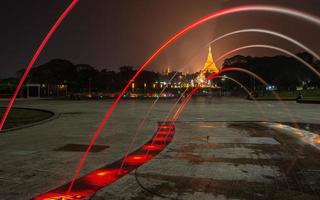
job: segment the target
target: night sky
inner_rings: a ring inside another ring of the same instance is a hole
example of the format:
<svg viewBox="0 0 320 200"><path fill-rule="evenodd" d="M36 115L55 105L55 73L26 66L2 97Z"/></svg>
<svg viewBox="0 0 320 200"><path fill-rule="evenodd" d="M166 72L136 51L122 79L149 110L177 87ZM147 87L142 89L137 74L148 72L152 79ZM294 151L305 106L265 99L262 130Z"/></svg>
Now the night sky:
<svg viewBox="0 0 320 200"><path fill-rule="evenodd" d="M259 1L239 0L235 1L219 0L80 0L80 2L61 25L41 54L35 66L56 58L66 59L76 64L89 64L99 69L117 70L120 65L133 65L138 66L169 37L188 24L199 18L217 10L238 5L260 4L279 5L297 9L320 17L320 0L275 0ZM166 66L170 66L174 69L186 72L192 72L201 68L206 57L207 51L206 44L214 38L231 31L247 28L261 28L273 30L286 34L305 44L316 52L320 54L320 27L302 20L284 15L259 12L257 13L250 12L231 15L207 23L192 31L182 38L163 53L151 65L149 69L160 71ZM15 76L16 71L25 67L28 63L39 44L54 22L71 1L67 0L3 0L0 7L1 41L0 57L1 61L0 70L1 68L0 78ZM228 38L216 44L212 49L215 58L227 51L246 44L271 44L287 49L295 53L302 50L281 39L256 33L251 35L247 33ZM273 55L275 51L257 49L243 51L238 54L263 56Z"/></svg>

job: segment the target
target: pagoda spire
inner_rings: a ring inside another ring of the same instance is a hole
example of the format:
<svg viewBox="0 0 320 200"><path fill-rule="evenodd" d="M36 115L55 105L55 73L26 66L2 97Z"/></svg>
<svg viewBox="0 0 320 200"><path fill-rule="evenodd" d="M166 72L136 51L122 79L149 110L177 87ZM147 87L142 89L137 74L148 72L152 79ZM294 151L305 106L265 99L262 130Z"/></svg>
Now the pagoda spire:
<svg viewBox="0 0 320 200"><path fill-rule="evenodd" d="M199 75L197 79L198 79L198 82L203 82L205 80L206 76L206 74L218 73L219 71L219 69L217 68L213 59L212 53L211 46L209 46L209 49L207 58L204 66L200 71Z"/></svg>
<svg viewBox="0 0 320 200"><path fill-rule="evenodd" d="M216 67L216 65L213 59L211 48L211 46L209 46L209 50L207 58L205 65L202 70L203 71L211 73L216 73L220 70Z"/></svg>

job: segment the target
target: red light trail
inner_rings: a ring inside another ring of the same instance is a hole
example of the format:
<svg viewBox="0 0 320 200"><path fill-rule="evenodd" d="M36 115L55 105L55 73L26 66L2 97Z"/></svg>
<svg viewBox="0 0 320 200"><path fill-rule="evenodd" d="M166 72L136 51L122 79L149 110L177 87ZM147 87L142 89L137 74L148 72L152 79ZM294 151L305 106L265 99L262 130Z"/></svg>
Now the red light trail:
<svg viewBox="0 0 320 200"><path fill-rule="evenodd" d="M127 157L130 152L140 130L141 130L149 116L151 112L160 98L164 93L166 89L169 85L165 85L165 86L161 91L158 97L157 97L149 108L144 117L142 121L141 122L133 135L131 142L128 147L124 157ZM178 73L177 71L170 79L169 82L171 82L175 77ZM124 163L125 162L123 162L120 168L121 169L123 167Z"/></svg>
<svg viewBox="0 0 320 200"><path fill-rule="evenodd" d="M171 141L171 138L165 137L156 137L152 140L155 142L167 142Z"/></svg>
<svg viewBox="0 0 320 200"><path fill-rule="evenodd" d="M206 78L206 80L210 80L218 76L219 74L230 71L238 71L243 72L249 75L254 77L267 87L268 83L263 80L263 79L254 73L245 69L234 67L229 67L221 70L217 73L216 74L212 74ZM176 112L172 119L172 123L175 123L177 120L180 114L189 101L196 91L200 88L202 84L197 85L194 89L193 89L182 103L181 105ZM292 120L296 125L298 128L298 125L291 115L289 114L288 110L283 103L283 106L286 110L290 119L292 119ZM273 94L281 103L282 101L280 97L276 92L272 91Z"/></svg>
<svg viewBox="0 0 320 200"><path fill-rule="evenodd" d="M238 51L250 48L263 48L275 50L281 52L290 56L297 60L303 64L307 67L318 76L320 77L320 72L319 72L310 64L298 56L294 54L287 50L274 46L270 45L258 44L255 44L251 45L247 45L233 49L229 51L222 55L216 60L217 62L229 55ZM282 103L282 105L288 115L289 118L295 123L296 127L300 127L299 126L296 122L296 121L290 113L287 107ZM280 96L276 93L277 92L272 91L273 95L279 100L282 102ZM248 75L254 76L258 76L253 73L251 74ZM296 41L293 41L294 43L299 45L300 44ZM242 71L246 73L250 72L251 71ZM310 50L310 52L315 54L315 53ZM309 50L306 46L306 50ZM266 86L267 86L264 82L263 84ZM261 78L260 82L262 80Z"/></svg>
<svg viewBox="0 0 320 200"><path fill-rule="evenodd" d="M175 41L194 28L212 19L229 14L246 11L262 11L275 12L289 15L304 19L314 23L320 26L320 20L314 16L295 10L286 8L271 6L241 6L218 11L213 13L194 22L183 29L176 34L168 40L158 49L151 55L136 73L126 85L113 103L106 112L106 113L100 124L99 124L90 141L87 149L76 168L74 175L70 184L67 191L67 195L74 195L72 189L76 181L82 167L89 153L99 134L102 130L112 113L115 108L125 93L129 88L131 84L148 65L165 49L171 44ZM30 62L20 81L1 120L0 126L0 130L2 129L7 117L18 94L26 78L34 63L40 54L42 50L57 28L63 20L72 9L78 2L78 0L74 0L70 5L59 18L47 35L41 44L33 57ZM78 193L75 195L83 195ZM159 138L158 136L153 139ZM76 197L73 199L77 199Z"/></svg>
<svg viewBox="0 0 320 200"><path fill-rule="evenodd" d="M160 124L160 128L158 130L156 134L159 135L164 135L164 137L157 137L153 139L153 142L164 142L171 141L170 134L170 129L169 132L163 131L161 130L163 129L170 128L170 126L168 126L165 124ZM230 80L236 83L237 84L246 91L247 94L253 99L255 103L258 107L261 112L262 110L260 106L255 100L255 98L245 86L238 81L232 78L224 76L212 75L212 79L211 77L208 77L208 80L211 80L219 78L225 78ZM187 87L184 91L176 101L174 105L172 106L170 110L166 116L164 120L164 122L167 122L169 119L169 117L177 105L178 103L184 95L188 89ZM182 105L181 105L176 112L171 122L174 123L177 119L176 115L180 114L183 108L182 107ZM182 104L186 104L183 107L187 104L193 94L194 94L196 90L195 89L193 93L192 91L186 98L184 102L182 102ZM202 87L201 86L200 84L198 88Z"/></svg>
<svg viewBox="0 0 320 200"><path fill-rule="evenodd" d="M140 154L142 155L137 155L127 156L125 159L125 164L132 165L141 165L145 163L151 159L152 159L152 156L149 154Z"/></svg>
<svg viewBox="0 0 320 200"><path fill-rule="evenodd" d="M222 16L235 13L247 11L263 11L280 13L297 17L314 23L320 26L320 21L318 18L303 12L297 10L281 7L274 6L256 5L251 6L242 6L230 8L218 11L197 20L184 28L178 32L170 38L157 49L145 62L131 79L126 85L113 103L109 108L106 113L92 137L88 146L88 148L81 159L77 167L71 182L68 192L71 192L74 183L77 178L84 163L92 147L109 118L117 105L126 91L130 88L131 84L148 65L165 49L175 41L194 28L212 19Z"/></svg>
<svg viewBox="0 0 320 200"><path fill-rule="evenodd" d="M158 131L157 134L170 135L174 133L173 131Z"/></svg>
<svg viewBox="0 0 320 200"><path fill-rule="evenodd" d="M22 76L13 94L5 111L1 119L0 126L0 133L3 128L3 127L12 107L14 102L17 97L20 90L32 67L42 51L56 30L67 16L77 4L80 0L73 0L72 2L65 10L60 16L49 31L43 40L33 56Z"/></svg>
<svg viewBox="0 0 320 200"><path fill-rule="evenodd" d="M108 120L110 116L122 97L130 86L132 81L134 81L146 66L153 61L154 58L158 56L164 49L176 40L192 29L199 25L217 17L229 14L246 11L263 11L276 12L290 15L298 17L310 21L319 25L320 24L320 20L313 16L296 10L286 8L271 6L241 6L218 11L211 14L194 22L180 31L168 40L157 50L151 55L127 84L111 106L106 113L103 119L98 127L89 143L88 148L84 154L77 167L71 182L68 192L71 192L72 186L78 175L85 161L87 156L99 134L102 130L105 124ZM54 32L63 20L72 9L78 2L78 0L74 0L61 16L59 18L47 35L36 52L19 82L19 83L15 91L3 116L1 120L0 126L0 130L2 129L6 119L21 87L33 65L35 61L50 38Z"/></svg>
<svg viewBox="0 0 320 200"><path fill-rule="evenodd" d="M229 51L222 55L216 60L217 62L229 55L238 51L251 48L261 48L272 49L283 53L289 55L297 60L303 64L316 74L316 75L320 77L320 72L317 71L314 67L304 60L298 56L284 49L275 46L269 45L259 44L255 44L253 45L247 45L237 48L234 49Z"/></svg>
<svg viewBox="0 0 320 200"><path fill-rule="evenodd" d="M238 71L246 73L256 78L262 83L265 85L268 85L262 78L252 72L245 69L233 67L228 67L230 68L225 68L219 71L218 73L212 74L206 78L206 80L210 80L215 78L218 77L219 74L230 71ZM199 84L191 91L178 109L172 119L173 123L176 122L180 114L184 108L190 100L191 98L195 93L201 86L203 84ZM276 96L278 97L277 94Z"/></svg>
<svg viewBox="0 0 320 200"><path fill-rule="evenodd" d="M45 193L33 198L33 200L74 200L79 199L83 200L92 195L99 190L113 183L121 178L149 161L161 152L168 145L171 140L167 140L163 143L161 145L157 144L153 144L154 139L158 138L157 132L155 132L152 138L145 144L130 154L126 156L121 159L116 161L101 168L93 171L77 179L74 183L73 191L67 193L70 183L64 185ZM168 124L168 129L172 134L172 138L175 133L173 124ZM160 126L159 126L158 130L161 130Z"/></svg>
<svg viewBox="0 0 320 200"><path fill-rule="evenodd" d="M280 38L284 39L298 46L306 51L312 55L317 59L320 60L320 56L312 50L303 44L296 40L288 36L274 31L262 29L242 29L244 30L239 30L227 33L223 35L218 37L210 42L209 45L211 45L216 42L222 39L236 34L245 33L250 33L252 32L257 33L261 33L276 36Z"/></svg>
<svg viewBox="0 0 320 200"><path fill-rule="evenodd" d="M152 151L158 151L164 148L163 145L156 145L151 144L143 146L142 150L143 148L143 150Z"/></svg>
<svg viewBox="0 0 320 200"><path fill-rule="evenodd" d="M246 87L241 83L235 79L227 76L215 76L215 77L211 79L211 80L219 78L220 79L226 79L230 80L240 86L252 99L260 111L260 113L262 113L264 118L267 119L267 118L264 113L262 108L261 108L260 104L257 103L256 99L251 93L247 87Z"/></svg>
<svg viewBox="0 0 320 200"><path fill-rule="evenodd" d="M173 127L174 129L174 125L168 125L164 123L160 123L160 125L158 131L157 130L156 135L159 137L154 137L153 140L152 144L147 146L151 146L151 148L142 147L146 150L148 150L147 154L155 148L154 146L158 146L159 145L154 145L155 142L169 142L173 139L170 136L175 133ZM247 93L249 95L255 100L255 98L251 95L250 91L242 84L238 81L234 79L229 77L212 75L214 77L210 79L210 77L207 79L212 80L218 78L225 78L230 80L234 82L243 88ZM170 110L166 116L163 122L168 122L169 117L176 106L183 96L187 90L189 88L186 88L186 89L180 96ZM194 92L190 95L190 93L186 99L191 98ZM179 110L184 109L180 107L177 112L182 112ZM257 105L261 111L262 111L261 107L258 105ZM172 123L173 123L177 120L173 119ZM186 105L189 100L187 100L184 106ZM257 102L255 101L254 102L257 104ZM199 88L201 86L200 84Z"/></svg>

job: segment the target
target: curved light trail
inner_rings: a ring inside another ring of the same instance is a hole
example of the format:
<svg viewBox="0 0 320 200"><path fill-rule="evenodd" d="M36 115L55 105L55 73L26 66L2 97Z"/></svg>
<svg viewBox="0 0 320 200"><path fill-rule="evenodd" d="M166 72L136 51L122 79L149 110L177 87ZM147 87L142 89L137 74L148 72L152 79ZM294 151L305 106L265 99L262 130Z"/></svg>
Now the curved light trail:
<svg viewBox="0 0 320 200"><path fill-rule="evenodd" d="M285 8L285 7L262 5L251 5L249 6L240 6L221 10L199 19L187 26L171 37L165 42L150 56L133 76L120 93L119 95L113 103L108 109L106 113L93 135L90 141L87 149L76 168L75 172L72 179L68 192L71 192L74 182L78 176L83 165L92 147L109 118L122 97L129 88L131 84L148 65L165 49L175 41L191 30L200 25L212 19L230 14L242 12L255 11L264 11L268 12L281 13L287 15L296 17L313 23L320 26L320 19L312 15L293 9Z"/></svg>
<svg viewBox="0 0 320 200"><path fill-rule="evenodd" d="M284 39L298 46L303 49L309 53L317 59L320 60L320 56L312 50L303 44L296 40L288 36L281 33L269 30L263 29L242 29L244 30L239 30L228 33L218 37L210 42L209 45L211 45L216 42L220 40L229 36L236 35L236 34L252 32L258 33L262 33L279 37L280 38Z"/></svg>
<svg viewBox="0 0 320 200"><path fill-rule="evenodd" d="M230 71L238 71L243 72L249 75L254 77L262 83L267 86L269 84L260 77L254 73L248 70L240 68L234 67L227 67L229 68L225 68L219 71L218 73L212 74L206 78L206 82L208 80L210 80L218 76L219 74ZM189 101L196 91L200 88L202 84L200 84L191 91L178 109L172 119L173 124L175 122L176 122L180 114ZM274 93L275 96L279 99L281 98L276 94Z"/></svg>
<svg viewBox="0 0 320 200"><path fill-rule="evenodd" d="M89 199L93 195L99 190L110 185L129 173L136 169L140 166L148 162L166 148L173 138L175 133L175 126L171 123L167 123L164 125L160 125L156 131L151 139L134 151L128 155L110 164L108 164L98 169L96 169L81 177L77 179L74 186L74 190L68 194L65 194L69 186L69 183L65 184L47 192L38 195L31 200L80 200ZM166 138L162 137L163 134L170 136ZM124 165L120 164L124 162Z"/></svg>
<svg viewBox="0 0 320 200"><path fill-rule="evenodd" d="M164 121L162 122L165 123L168 121L169 116L177 104L183 96L184 94L188 89L188 87L187 87L175 103L172 107L171 109L166 116ZM133 140L130 145L124 157L126 158L130 151L131 151L134 141L135 141L140 129L142 128L142 126L138 128L133 138ZM143 124L150 113L153 108L153 106L151 106L149 110L150 112L146 114L145 118L143 120ZM122 169L124 165L124 161L123 161L120 167L120 171ZM154 145L155 140L152 140L154 141L150 144L153 145ZM162 91L163 92L165 91L165 87ZM150 153L149 152L148 150L146 154ZM163 124L160 126L164 126L164 124ZM173 75L173 77L172 80L174 77ZM154 103L153 105L155 105Z"/></svg>
<svg viewBox="0 0 320 200"><path fill-rule="evenodd" d="M138 134L142 128L143 128L145 123L154 107L160 98L168 87L168 83L161 91L158 97L157 97L149 108L144 116L143 120L140 123L134 134L132 140L131 138L131 142L128 147L126 153L124 157L126 158L131 150L132 147L137 138ZM177 72L170 78L169 82L171 82L176 76L178 72ZM120 169L122 169L122 168L124 164L124 160L121 165Z"/></svg>
<svg viewBox="0 0 320 200"><path fill-rule="evenodd" d="M257 103L256 99L246 87L241 83L235 79L230 77L226 76L215 75L213 74L211 79L209 76L207 80L211 80L218 79L222 79L224 78L232 81L241 87L254 101L254 102L259 109L260 111L263 115L266 120L266 117L262 111L264 111L263 110L259 103ZM177 100L168 113L166 117L163 121L163 122L171 122L174 124L175 120L176 121L175 117L170 121L169 121L169 117L175 108L178 103L184 95L188 88L187 89L181 95L179 99ZM188 101L185 103L186 105L188 103L190 99L193 94L191 95L189 94L185 100L186 101ZM181 112L183 108L180 106L176 112L174 116ZM201 86L202 84L196 89L197 91ZM183 105L184 103L183 101L182 103ZM194 91L193 93L195 93ZM191 92L192 94L192 91Z"/></svg>
<svg viewBox="0 0 320 200"><path fill-rule="evenodd" d="M283 53L291 56L297 60L302 63L312 71L320 78L320 72L319 72L310 64L305 61L301 58L294 54L284 49L275 46L269 45L259 44L255 44L253 45L247 45L237 48L234 49L229 51L222 55L218 58L215 60L218 62L222 59L229 55L241 50L252 48L263 48L272 49Z"/></svg>
<svg viewBox="0 0 320 200"><path fill-rule="evenodd" d="M68 188L68 193L71 192L73 186L75 181L78 176L87 156L96 140L99 134L102 130L105 124L108 120L112 113L122 97L129 88L131 84L148 65L165 49L175 41L194 28L212 19L222 16L235 13L249 11L264 11L271 12L280 13L292 16L309 21L317 25L320 25L320 20L316 17L309 14L292 9L282 7L262 5L254 6L242 6L230 8L218 11L213 13L194 22L187 26L170 38L157 49L145 62L131 79L126 85L121 92L112 105L110 106L101 122L91 138L90 142L86 151L78 164L75 172L71 182ZM55 31L64 19L73 8L78 2L80 0L73 0L72 2L59 18L52 28L50 30L40 45L27 67L26 70L21 78L17 87L1 120L0 125L0 130L2 129L7 117L14 102L27 76L36 60L47 43Z"/></svg>
<svg viewBox="0 0 320 200"><path fill-rule="evenodd" d="M238 34L245 33L262 33L279 37L280 38L284 39L298 46L306 51L312 55L317 59L320 60L320 56L312 50L303 44L296 40L288 36L278 32L264 29L242 29L244 30L239 30L231 32L228 33L218 37L210 42L209 43L208 45L211 45L227 37ZM136 130L134 138L135 138L137 134L137 132L141 129L154 106L157 102L159 98L159 96L154 102L147 112L147 113L144 118L140 124L138 129ZM228 79L236 83L242 87L243 87L243 85L234 79L233 79L229 77L226 79ZM160 96L164 92L167 87L167 86L161 91ZM251 98L254 99L250 92L246 91ZM132 143L128 149L127 154L129 153L132 145ZM169 82L177 75L175 73L171 78ZM167 121L168 117L165 118L167 119L163 121ZM171 113L171 112L172 111L168 112ZM185 90L184 93L186 92Z"/></svg>
<svg viewBox="0 0 320 200"><path fill-rule="evenodd" d="M12 107L14 102L17 97L22 86L29 73L35 62L38 58L40 54L56 30L67 16L77 4L80 0L73 0L71 3L64 11L59 17L47 34L36 51L29 63L20 80L12 96L4 113L1 119L0 124L0 132L2 130L6 120Z"/></svg>
<svg viewBox="0 0 320 200"><path fill-rule="evenodd" d="M234 82L240 86L240 87L244 89L247 94L254 100L255 103L259 108L261 112L262 110L260 106L257 102L255 98L245 86L235 79L232 78L227 76L212 75L212 78L208 77L207 81L208 80L221 79L223 78L228 79ZM175 108L176 106L180 101L188 89L187 87L184 92L181 94L179 98L172 107L168 113L163 121L164 122L168 122L169 118L169 117ZM201 83L197 89L198 90L200 88L202 84ZM189 98L190 93L186 98L187 99ZM175 112L179 112L180 108L177 108L179 109ZM172 120L172 121L174 125L175 120ZM194 94L196 92L192 92L192 91L190 92ZM184 103L183 101L182 104Z"/></svg>
<svg viewBox="0 0 320 200"><path fill-rule="evenodd" d="M234 82L240 86L240 87L244 89L247 94L253 99L255 103L260 109L261 112L262 110L259 104L258 105L256 99L245 86L235 79L227 76L222 76L216 75L211 78L209 76L207 80L221 79L223 78L228 79ZM173 111L175 107L182 98L187 90L189 88L185 88L187 89L181 94L179 98L172 107L168 113L166 117L163 121L165 122L169 120L169 117ZM197 89L198 90L201 86L202 85L201 83ZM179 112L180 109L178 108L179 109L175 112ZM186 98L186 99L189 98L189 94ZM195 93L194 91L193 93ZM173 119L172 121L174 121ZM192 91L191 92L192 94ZM182 103L183 105L183 102Z"/></svg>
<svg viewBox="0 0 320 200"><path fill-rule="evenodd" d="M256 99L252 94L247 87L246 87L241 83L237 80L233 78L226 76L217 76L211 79L212 80L213 80L217 78L222 79L224 78L230 80L240 86L250 97L254 102L259 109L260 111L263 115L266 120L267 118L264 114L263 110L259 103L258 104Z"/></svg>
<svg viewBox="0 0 320 200"><path fill-rule="evenodd" d="M165 144L167 141L171 141L172 133L173 132L167 131L169 129L163 129L166 131L158 131L157 134L159 136L160 140L154 139L151 144L152 145L153 145L157 142L161 142ZM173 111L176 106L180 101L186 92L189 88L190 87L187 87L176 101L167 114L162 123L160 126L161 127L166 127L166 123L168 123L174 125L174 123L168 121L169 117ZM149 154L149 151L147 151L146 154ZM164 138L163 136L164 134Z"/></svg>

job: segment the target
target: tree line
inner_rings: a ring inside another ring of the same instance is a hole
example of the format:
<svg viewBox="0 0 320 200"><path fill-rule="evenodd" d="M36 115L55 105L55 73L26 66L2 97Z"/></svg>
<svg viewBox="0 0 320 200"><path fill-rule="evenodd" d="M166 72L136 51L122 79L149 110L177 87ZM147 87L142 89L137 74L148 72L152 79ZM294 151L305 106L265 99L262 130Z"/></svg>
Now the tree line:
<svg viewBox="0 0 320 200"><path fill-rule="evenodd" d="M25 83L35 83L40 84L46 87L53 87L57 85L67 85L70 92L87 92L90 86L91 91L102 92L115 92L120 91L136 72L136 69L132 66L121 66L118 71L104 69L100 70L87 64L74 64L68 60L58 59L57 58L32 69ZM237 55L224 60L223 67L236 67L248 69L261 77L271 85L275 86L280 90L294 90L298 87L311 88L309 87L320 88L320 79L310 70L300 62L291 57L281 55L269 57L257 57ZM166 75L157 72L144 70L135 82L135 87L139 90L153 90L152 86L155 82L159 82L163 80L168 80L176 72ZM260 84L257 80L247 77L249 76L239 72L228 72L227 75L236 79L252 90L263 90L265 87ZM5 94L13 93L15 86L24 70L24 69L17 71L17 78L12 78L0 81L0 93ZM308 53L304 52L296 55L315 67L320 72L320 61L316 60L313 56ZM189 82L197 76L198 72L191 74L185 74L178 72L180 79L174 79L174 81L182 81ZM226 89L242 89L227 81L223 86ZM218 81L220 85L223 83Z"/></svg>

